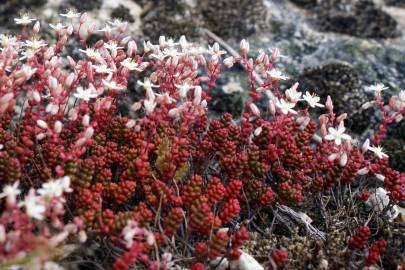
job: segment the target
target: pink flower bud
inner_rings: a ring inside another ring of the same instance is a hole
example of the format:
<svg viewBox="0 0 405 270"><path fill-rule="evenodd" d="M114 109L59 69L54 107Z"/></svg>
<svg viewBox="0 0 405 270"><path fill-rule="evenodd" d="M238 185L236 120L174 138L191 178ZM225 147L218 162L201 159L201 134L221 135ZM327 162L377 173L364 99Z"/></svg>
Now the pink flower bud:
<svg viewBox="0 0 405 270"><path fill-rule="evenodd" d="M55 133L60 134L62 130L63 126L62 122L58 121L57 120L54 124L54 129Z"/></svg>
<svg viewBox="0 0 405 270"><path fill-rule="evenodd" d="M361 107L362 110L365 110L371 107L372 107L372 105L376 102L372 101L371 101L364 103Z"/></svg>
<svg viewBox="0 0 405 270"><path fill-rule="evenodd" d="M88 127L85 132L84 136L86 139L90 139L93 135L94 134L94 130L93 127Z"/></svg>
<svg viewBox="0 0 405 270"><path fill-rule="evenodd" d="M51 90L55 90L57 88L58 84L58 83L57 79L51 76L49 77L48 78L48 84Z"/></svg>
<svg viewBox="0 0 405 270"><path fill-rule="evenodd" d="M254 132L254 136L259 136L260 135L262 131L262 127L259 127L255 129Z"/></svg>
<svg viewBox="0 0 405 270"><path fill-rule="evenodd" d="M47 129L48 127L47 123L44 121L40 119L36 121L38 127L42 128L43 129Z"/></svg>
<svg viewBox="0 0 405 270"><path fill-rule="evenodd" d="M87 235L85 231L84 230L80 230L79 233L79 239L80 243L83 243L87 241Z"/></svg>
<svg viewBox="0 0 405 270"><path fill-rule="evenodd" d="M346 166L348 159L348 157L345 151L341 156L339 161L339 165L342 167Z"/></svg>
<svg viewBox="0 0 405 270"><path fill-rule="evenodd" d="M84 24L84 23L86 20L88 16L87 12L84 12L80 17L80 24Z"/></svg>
<svg viewBox="0 0 405 270"><path fill-rule="evenodd" d="M194 98L193 103L196 105L200 104L202 95L202 88L200 86L196 86L194 90Z"/></svg>
<svg viewBox="0 0 405 270"><path fill-rule="evenodd" d="M330 155L329 154L328 159L329 161L333 161L339 156L335 153L334 153Z"/></svg>
<svg viewBox="0 0 405 270"><path fill-rule="evenodd" d="M44 133L40 133L36 135L36 139L39 141L44 139L46 136L46 134Z"/></svg>
<svg viewBox="0 0 405 270"><path fill-rule="evenodd" d="M391 110L394 108L396 100L396 97L395 96L391 96L390 100L389 101L389 106Z"/></svg>
<svg viewBox="0 0 405 270"><path fill-rule="evenodd" d="M235 58L232 56L225 58L223 62L224 64L227 68L231 68L234 64L235 62Z"/></svg>
<svg viewBox="0 0 405 270"><path fill-rule="evenodd" d="M76 66L76 63L72 57L68 56L67 57L68 61L70 66L73 68L77 67Z"/></svg>
<svg viewBox="0 0 405 270"><path fill-rule="evenodd" d="M269 110L271 115L275 116L276 112L276 108L274 102L271 100L269 100Z"/></svg>
<svg viewBox="0 0 405 270"><path fill-rule="evenodd" d="M337 123L339 123L343 121L347 118L347 113L344 113L340 115L336 118Z"/></svg>
<svg viewBox="0 0 405 270"><path fill-rule="evenodd" d="M330 96L328 94L327 99L325 104L326 108L330 111L328 112L333 112L333 102Z"/></svg>
<svg viewBox="0 0 405 270"><path fill-rule="evenodd" d="M134 127L136 125L136 121L132 119L131 119L126 123L125 127L126 125L126 128L130 129Z"/></svg>
<svg viewBox="0 0 405 270"><path fill-rule="evenodd" d="M366 167L363 168L357 171L357 175L366 175L369 171L370 170Z"/></svg>
<svg viewBox="0 0 405 270"><path fill-rule="evenodd" d="M40 22L38 21L37 20L33 27L33 32L36 34L38 34L40 30Z"/></svg>
<svg viewBox="0 0 405 270"><path fill-rule="evenodd" d="M33 101L39 102L41 101L41 97L38 91L33 91L32 94L32 98L35 100Z"/></svg>
<svg viewBox="0 0 405 270"><path fill-rule="evenodd" d="M72 73L66 78L65 83L65 87L70 88L75 78L75 74L73 73Z"/></svg>
<svg viewBox="0 0 405 270"><path fill-rule="evenodd" d="M361 149L364 154L367 150L368 151L370 144L370 140L368 139L367 138L363 144Z"/></svg>
<svg viewBox="0 0 405 270"><path fill-rule="evenodd" d="M44 55L44 58L47 60L51 59L55 54L54 49L53 47L49 47L46 51Z"/></svg>
<svg viewBox="0 0 405 270"><path fill-rule="evenodd" d="M66 33L67 31L68 35L72 35L72 34L74 30L73 26L71 25L69 25L66 30Z"/></svg>
<svg viewBox="0 0 405 270"><path fill-rule="evenodd" d="M131 39L133 37L129 36L124 37L122 40L121 38L120 44L121 46L125 46Z"/></svg>
<svg viewBox="0 0 405 270"><path fill-rule="evenodd" d="M321 136L324 137L328 134L327 127L326 129L326 124L322 124L320 130Z"/></svg>
<svg viewBox="0 0 405 270"><path fill-rule="evenodd" d="M83 116L82 121L83 126L88 126L90 123L90 119L89 114L88 116L87 114Z"/></svg>
<svg viewBox="0 0 405 270"><path fill-rule="evenodd" d="M128 46L127 53L128 57L130 57L134 54L135 54L138 49L138 46L137 46L135 41L133 40L132 40L128 42Z"/></svg>
<svg viewBox="0 0 405 270"><path fill-rule="evenodd" d="M87 29L87 34L90 35L93 33L96 27L96 24L95 23L91 23Z"/></svg>
<svg viewBox="0 0 405 270"><path fill-rule="evenodd" d="M246 55L249 51L250 50L250 46L248 42L244 39L242 39L240 43L240 52L242 55Z"/></svg>
<svg viewBox="0 0 405 270"><path fill-rule="evenodd" d="M250 103L249 107L252 113L258 117L260 117L260 111L258 107L253 103Z"/></svg>
<svg viewBox="0 0 405 270"><path fill-rule="evenodd" d="M5 104L9 102L9 101L13 99L14 95L12 92L10 92L4 95L0 98L0 104Z"/></svg>
<svg viewBox="0 0 405 270"><path fill-rule="evenodd" d="M118 28L119 31L121 32L125 32L128 26L128 22L123 22Z"/></svg>

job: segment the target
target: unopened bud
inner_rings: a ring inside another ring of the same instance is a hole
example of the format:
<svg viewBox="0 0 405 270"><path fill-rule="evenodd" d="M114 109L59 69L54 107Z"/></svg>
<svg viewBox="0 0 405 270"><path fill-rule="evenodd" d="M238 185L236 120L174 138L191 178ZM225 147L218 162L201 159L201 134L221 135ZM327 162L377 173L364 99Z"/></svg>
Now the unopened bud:
<svg viewBox="0 0 405 270"><path fill-rule="evenodd" d="M134 127L136 125L136 121L132 119L131 119L126 123L125 127L126 125L126 128L130 129Z"/></svg>
<svg viewBox="0 0 405 270"><path fill-rule="evenodd" d="M65 86L68 88L70 88L75 78L75 74L73 73L72 73L66 78L65 82Z"/></svg>
<svg viewBox="0 0 405 270"><path fill-rule="evenodd" d="M336 118L337 123L339 123L343 121L347 118L347 113L344 113L340 115Z"/></svg>
<svg viewBox="0 0 405 270"><path fill-rule="evenodd" d="M84 24L88 16L87 12L84 12L80 17L80 24Z"/></svg>
<svg viewBox="0 0 405 270"><path fill-rule="evenodd" d="M328 94L327 99L325 104L326 108L330 111L328 112L333 112L333 102L330 96Z"/></svg>
<svg viewBox="0 0 405 270"><path fill-rule="evenodd" d="M225 58L223 62L224 64L227 68L231 68L234 64L235 62L235 58L232 56Z"/></svg>
<svg viewBox="0 0 405 270"><path fill-rule="evenodd" d="M195 106L196 105L200 104L202 95L202 88L200 86L196 86L194 90L194 98L193 102Z"/></svg>
<svg viewBox="0 0 405 270"><path fill-rule="evenodd" d="M375 174L376 178L381 181L384 181L385 177L384 175L380 174Z"/></svg>
<svg viewBox="0 0 405 270"><path fill-rule="evenodd" d="M348 159L348 157L345 151L341 156L339 161L339 165L342 167L346 166Z"/></svg>
<svg viewBox="0 0 405 270"><path fill-rule="evenodd" d="M38 34L40 30L40 22L38 21L37 20L33 27L33 32L36 34Z"/></svg>
<svg viewBox="0 0 405 270"><path fill-rule="evenodd" d="M371 101L364 103L361 107L362 110L365 110L371 107L372 107L372 105L376 102L372 101Z"/></svg>
<svg viewBox="0 0 405 270"><path fill-rule="evenodd" d="M240 51L242 55L246 55L249 51L250 50L250 46L248 42L249 41L247 41L244 39L242 39L240 43Z"/></svg>
<svg viewBox="0 0 405 270"><path fill-rule="evenodd" d="M368 139L366 139L362 146L361 151L362 149L362 153L366 153L364 152L368 151L370 144L370 140Z"/></svg>
<svg viewBox="0 0 405 270"><path fill-rule="evenodd" d="M329 161L333 161L339 156L335 153L334 153L330 155L329 154L328 159Z"/></svg>
<svg viewBox="0 0 405 270"><path fill-rule="evenodd" d="M93 136L94 132L94 129L92 127L88 127L85 132L84 137L88 139L89 139Z"/></svg>
<svg viewBox="0 0 405 270"><path fill-rule="evenodd" d="M357 171L357 175L366 175L369 171L370 170L366 167L363 168Z"/></svg>
<svg viewBox="0 0 405 270"><path fill-rule="evenodd" d="M0 98L0 104L5 104L9 102L9 101L13 99L14 95L12 92L10 92L4 95Z"/></svg>
<svg viewBox="0 0 405 270"><path fill-rule="evenodd" d="M54 124L54 129L55 133L60 134L62 130L63 125L62 122L58 121L57 120Z"/></svg>
<svg viewBox="0 0 405 270"><path fill-rule="evenodd" d="M47 123L44 121L40 119L36 121L38 127L42 128L43 129L47 129L48 127Z"/></svg>
<svg viewBox="0 0 405 270"><path fill-rule="evenodd" d="M259 136L260 135L262 131L262 127L259 127L255 129L254 132L254 136Z"/></svg>
<svg viewBox="0 0 405 270"><path fill-rule="evenodd" d="M250 109L253 114L259 117L260 117L260 111L258 107L253 103L252 102L249 106Z"/></svg>
<svg viewBox="0 0 405 270"><path fill-rule="evenodd" d="M83 126L88 126L90 123L90 119L89 114L88 116L87 114L83 116L82 121Z"/></svg>

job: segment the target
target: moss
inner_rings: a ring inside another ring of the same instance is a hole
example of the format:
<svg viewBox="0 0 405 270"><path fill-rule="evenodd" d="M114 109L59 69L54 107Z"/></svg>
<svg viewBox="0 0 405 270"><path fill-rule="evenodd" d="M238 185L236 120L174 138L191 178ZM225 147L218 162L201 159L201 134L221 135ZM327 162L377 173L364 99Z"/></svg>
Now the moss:
<svg viewBox="0 0 405 270"><path fill-rule="evenodd" d="M125 7L124 5L120 4L118 7L113 10L112 9L111 16L113 18L118 18L124 21L130 22L131 23L135 22L135 20L131 14L129 8Z"/></svg>
<svg viewBox="0 0 405 270"><path fill-rule="evenodd" d="M206 27L221 37L228 38L230 37L237 38L245 37L254 33L264 24L265 13L265 7L262 0L207 0L198 2L198 8L201 12L204 18L205 24Z"/></svg>

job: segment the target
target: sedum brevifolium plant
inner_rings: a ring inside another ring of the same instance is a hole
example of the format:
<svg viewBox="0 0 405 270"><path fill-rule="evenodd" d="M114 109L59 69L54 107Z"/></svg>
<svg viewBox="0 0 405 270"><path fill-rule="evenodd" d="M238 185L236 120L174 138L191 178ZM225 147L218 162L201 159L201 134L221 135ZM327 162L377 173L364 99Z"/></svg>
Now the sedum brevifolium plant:
<svg viewBox="0 0 405 270"><path fill-rule="evenodd" d="M125 35L127 24L118 20L110 22L102 30L104 37L90 47L86 40L95 30L95 26L86 22L86 15L69 12L61 15L66 20L51 27L57 41L49 45L40 36L40 23L26 16L14 20L25 28L19 36L1 35L0 68L0 223L0 267L22 266L27 269L56 267L69 243L78 246L87 241L107 241L121 250L106 262L111 269L203 269L225 264L232 269L250 269L245 262L253 259L242 249L252 233L257 233L257 227L268 228L270 223L256 220L263 213L274 213L277 206L300 207L311 202L313 194L324 196L339 195L335 202L343 204L358 197L374 209L368 221L378 218L394 219L400 202L405 200L405 175L388 167L388 156L378 144L384 138L387 124L401 120L405 107L405 91L385 104L381 96L384 85L370 87L375 93L376 99L363 107L377 105L384 118L373 138L362 143L355 142L344 127L347 114L335 115L331 98L324 101L310 91L300 92L298 83L284 92L278 90L278 81L288 79L274 65L284 57L278 49L260 50L254 58L249 57L249 42L241 40L239 55L230 56L216 43L206 49L190 42L183 36L178 41L161 37L157 45L146 41L140 49L131 37ZM234 65L243 65L250 81L250 96L241 119L235 119L227 112L216 119L208 117L208 105L211 101L210 94L222 72ZM346 242L345 256L336 260L341 265L368 266L378 263L387 246L383 239L373 241L368 224L349 225L352 236ZM127 91L129 79L134 76L140 78L137 83L144 96L130 105L131 114L125 116L116 109ZM270 270L295 264L284 247L274 246L268 258L261 263ZM349 193L351 184L380 181L382 191L378 193L361 188ZM72 39L80 40L80 58L68 55L66 47ZM319 119L313 113L320 112Z"/></svg>

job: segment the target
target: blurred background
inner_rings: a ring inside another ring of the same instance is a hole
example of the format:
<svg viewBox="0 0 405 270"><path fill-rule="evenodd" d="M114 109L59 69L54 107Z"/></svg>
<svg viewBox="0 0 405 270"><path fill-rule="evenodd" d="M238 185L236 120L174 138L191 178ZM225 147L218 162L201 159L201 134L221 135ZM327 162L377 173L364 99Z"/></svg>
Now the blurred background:
<svg viewBox="0 0 405 270"><path fill-rule="evenodd" d="M378 120L378 116L372 109L360 110L361 105L373 98L373 94L365 91L366 86L377 83L383 83L390 88L386 95L394 94L405 88L405 0L177 0L16 0L0 0L0 33L14 32L17 28L12 19L20 16L21 12L29 12L31 16L40 20L42 25L55 24L61 19L58 15L72 8L79 12L87 11L91 22L96 23L98 29L103 28L107 20L118 18L129 22L129 31L141 47L142 41L147 39L157 44L160 34L176 39L185 34L188 40L205 45L215 41L200 30L204 28L214 33L225 43L237 50L240 39L245 38L250 42L252 56L257 53L257 49L278 47L287 58L277 64L277 68L287 74L291 79L282 84L281 88L290 87L294 82L299 81L301 91L314 91L324 99L331 94L337 113L347 112L350 117L349 128L360 138L367 136ZM242 112L243 100L246 96L246 81L240 78L241 69L236 66L220 80L217 89L212 93L215 97L212 109L221 112L228 111L236 116ZM405 120L390 128L391 138L384 143L384 147L394 158L390 159L393 167L405 172ZM94 40L103 34L95 32ZM49 29L49 34L49 39L54 35Z"/></svg>

